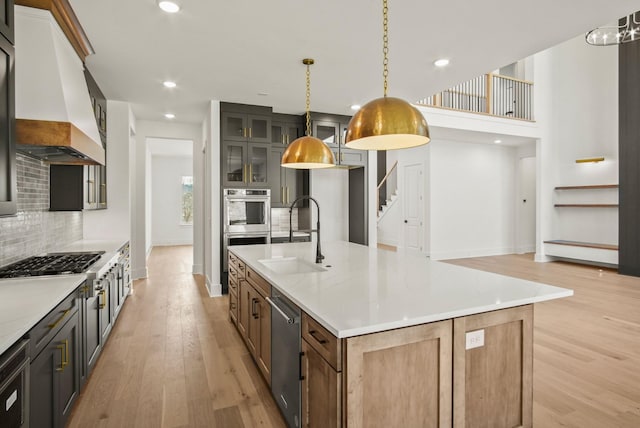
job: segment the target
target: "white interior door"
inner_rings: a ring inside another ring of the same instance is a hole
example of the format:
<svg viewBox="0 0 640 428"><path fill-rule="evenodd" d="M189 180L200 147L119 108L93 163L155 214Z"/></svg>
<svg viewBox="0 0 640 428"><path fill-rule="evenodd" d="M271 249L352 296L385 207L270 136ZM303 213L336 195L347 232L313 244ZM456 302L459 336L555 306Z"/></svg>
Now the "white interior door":
<svg viewBox="0 0 640 428"><path fill-rule="evenodd" d="M403 194L404 206L404 218L403 222L405 251L423 253L423 198L423 163L411 164L403 166L404 172L404 190Z"/></svg>
<svg viewBox="0 0 640 428"><path fill-rule="evenodd" d="M536 157L526 157L520 159L519 170L519 199L518 203L519 207L517 252L520 253L535 252L536 226Z"/></svg>

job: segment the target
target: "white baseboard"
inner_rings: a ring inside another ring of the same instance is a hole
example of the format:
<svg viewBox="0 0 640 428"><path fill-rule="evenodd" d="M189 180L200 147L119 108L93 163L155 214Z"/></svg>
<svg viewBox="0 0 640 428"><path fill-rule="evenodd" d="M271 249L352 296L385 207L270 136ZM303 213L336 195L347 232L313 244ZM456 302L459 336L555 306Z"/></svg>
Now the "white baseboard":
<svg viewBox="0 0 640 428"><path fill-rule="evenodd" d="M212 284L212 283L207 275L206 280L206 286L210 297L218 297L222 296L222 285L220 284Z"/></svg>
<svg viewBox="0 0 640 428"><path fill-rule="evenodd" d="M505 248L474 249L468 250L461 250L439 251L431 251L430 256L431 260L442 260L462 258L480 257L513 254L515 253L515 249L511 247L507 247Z"/></svg>
<svg viewBox="0 0 640 428"><path fill-rule="evenodd" d="M536 252L535 254L534 261L540 263L544 263L553 261L554 259L550 257L540 253Z"/></svg>
<svg viewBox="0 0 640 428"><path fill-rule="evenodd" d="M391 237L381 236L379 233L378 236L377 243L393 246L397 248L399 248L399 243L398 239L390 238Z"/></svg>
<svg viewBox="0 0 640 428"><path fill-rule="evenodd" d="M516 253L519 254L532 253L536 251L535 244L534 244L531 245L519 247L516 249Z"/></svg>
<svg viewBox="0 0 640 428"><path fill-rule="evenodd" d="M204 273L203 266L202 264L193 264L192 267L192 273L195 274L202 274Z"/></svg>

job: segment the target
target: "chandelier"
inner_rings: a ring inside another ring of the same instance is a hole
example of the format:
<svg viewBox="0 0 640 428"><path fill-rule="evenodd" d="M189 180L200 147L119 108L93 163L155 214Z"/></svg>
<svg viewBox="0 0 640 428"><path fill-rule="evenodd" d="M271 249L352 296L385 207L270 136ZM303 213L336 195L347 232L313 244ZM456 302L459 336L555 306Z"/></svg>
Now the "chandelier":
<svg viewBox="0 0 640 428"><path fill-rule="evenodd" d="M596 46L608 46L621 44L635 41L640 38L640 12L636 12L626 17L624 25L600 27L590 31L586 34L585 39L588 44Z"/></svg>

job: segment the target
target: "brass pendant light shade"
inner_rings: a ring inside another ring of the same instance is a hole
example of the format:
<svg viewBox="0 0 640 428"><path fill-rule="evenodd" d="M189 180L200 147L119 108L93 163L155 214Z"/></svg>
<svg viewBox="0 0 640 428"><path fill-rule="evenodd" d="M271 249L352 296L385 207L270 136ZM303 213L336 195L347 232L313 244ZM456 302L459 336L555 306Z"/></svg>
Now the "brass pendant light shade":
<svg viewBox="0 0 640 428"><path fill-rule="evenodd" d="M288 146L282 156L281 163L282 167L298 169L307 169L330 168L335 166L335 160L332 150L321 140L311 136L310 125L310 65L314 64L314 59L307 58L302 61L307 67L306 74L306 135L295 140Z"/></svg>
<svg viewBox="0 0 640 428"><path fill-rule="evenodd" d="M296 139L289 145L282 156L281 165L283 167L301 169L330 168L334 166L335 162L333 153L325 143L317 138L308 135Z"/></svg>
<svg viewBox="0 0 640 428"><path fill-rule="evenodd" d="M425 119L419 110L404 100L397 98L387 97L388 81L388 0L383 0L383 62L384 96L369 102L360 109L353 117L348 125L346 137L346 146L353 149L372 150L390 150L408 148L426 144L430 141L428 126Z"/></svg>
<svg viewBox="0 0 640 428"><path fill-rule="evenodd" d="M387 97L381 97L366 104L354 115L349 124L346 137L346 145L350 148L366 150L388 150L408 148L426 144L430 141L428 125L420 111L409 103L399 98Z"/></svg>

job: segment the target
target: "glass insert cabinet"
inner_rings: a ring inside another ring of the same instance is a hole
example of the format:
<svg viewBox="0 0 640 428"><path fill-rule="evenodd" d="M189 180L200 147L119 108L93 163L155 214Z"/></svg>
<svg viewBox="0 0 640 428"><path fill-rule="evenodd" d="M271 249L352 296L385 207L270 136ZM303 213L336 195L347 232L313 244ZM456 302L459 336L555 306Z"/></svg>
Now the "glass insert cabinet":
<svg viewBox="0 0 640 428"><path fill-rule="evenodd" d="M222 186L227 187L264 187L268 185L268 159L271 145L262 143L247 143L231 141L224 141L222 144Z"/></svg>

